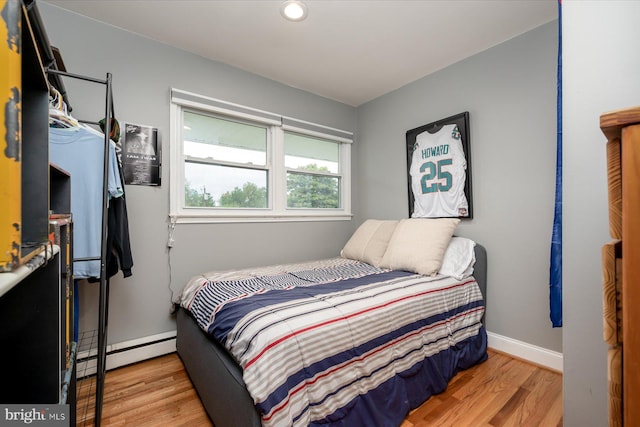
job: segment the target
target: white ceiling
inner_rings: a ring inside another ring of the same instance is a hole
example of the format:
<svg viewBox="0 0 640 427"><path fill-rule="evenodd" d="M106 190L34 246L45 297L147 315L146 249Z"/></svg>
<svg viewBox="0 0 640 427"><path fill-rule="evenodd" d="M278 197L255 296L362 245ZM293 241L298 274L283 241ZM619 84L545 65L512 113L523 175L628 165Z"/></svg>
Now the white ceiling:
<svg viewBox="0 0 640 427"><path fill-rule="evenodd" d="M351 105L357 106L465 58L557 18L557 0L306 0L309 16L302 22L287 22L278 11L282 0L222 0L202 1L98 0L88 1L66 0L45 0L50 3L150 38L303 90Z"/></svg>

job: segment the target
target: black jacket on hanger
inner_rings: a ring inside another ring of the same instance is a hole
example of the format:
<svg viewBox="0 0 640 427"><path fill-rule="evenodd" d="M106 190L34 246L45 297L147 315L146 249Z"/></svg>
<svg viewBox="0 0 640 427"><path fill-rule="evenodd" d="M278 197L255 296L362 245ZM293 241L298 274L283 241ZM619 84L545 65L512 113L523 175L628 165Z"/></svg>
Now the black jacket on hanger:
<svg viewBox="0 0 640 427"><path fill-rule="evenodd" d="M118 161L120 178L123 185L123 193L121 197L109 199L108 218L107 247L106 272L109 278L115 275L121 269L124 278L132 276L133 259L131 250L128 223L128 217L126 203L126 191L124 187L124 177L120 161ZM100 278L90 278L89 282L98 282Z"/></svg>

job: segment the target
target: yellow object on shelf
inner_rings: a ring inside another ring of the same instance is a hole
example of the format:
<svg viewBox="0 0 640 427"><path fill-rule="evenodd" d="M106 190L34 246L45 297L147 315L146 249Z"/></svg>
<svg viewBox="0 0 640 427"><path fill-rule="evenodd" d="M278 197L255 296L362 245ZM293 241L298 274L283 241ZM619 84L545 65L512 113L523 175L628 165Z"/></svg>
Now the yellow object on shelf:
<svg viewBox="0 0 640 427"><path fill-rule="evenodd" d="M0 203L2 207L0 211L0 271L9 271L14 269L20 264L21 238L21 113L22 64L21 57L21 12L22 2L14 0L0 0L1 19L0 24L0 39L8 42L0 44L0 76Z"/></svg>
<svg viewBox="0 0 640 427"><path fill-rule="evenodd" d="M37 254L43 244L47 243L49 203L48 122L49 86L27 10L21 0L0 0L0 53L0 133L0 228L0 272L14 270Z"/></svg>

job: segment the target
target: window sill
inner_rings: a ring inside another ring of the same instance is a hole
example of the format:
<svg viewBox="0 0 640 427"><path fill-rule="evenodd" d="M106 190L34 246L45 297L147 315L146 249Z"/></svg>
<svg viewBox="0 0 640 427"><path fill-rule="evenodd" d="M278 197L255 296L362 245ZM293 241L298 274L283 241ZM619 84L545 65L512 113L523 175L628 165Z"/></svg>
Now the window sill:
<svg viewBox="0 0 640 427"><path fill-rule="evenodd" d="M198 214L183 213L181 214L169 214L172 223L181 224L229 223L259 223L282 222L312 222L335 221L347 221L352 219L353 215L350 213L295 213L263 215L248 214L246 215L220 215Z"/></svg>

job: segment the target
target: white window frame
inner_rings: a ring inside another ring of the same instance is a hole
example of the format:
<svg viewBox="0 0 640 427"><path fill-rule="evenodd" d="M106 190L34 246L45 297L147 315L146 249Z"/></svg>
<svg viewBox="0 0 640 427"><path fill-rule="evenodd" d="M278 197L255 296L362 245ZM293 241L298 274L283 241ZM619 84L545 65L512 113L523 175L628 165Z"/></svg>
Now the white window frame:
<svg viewBox="0 0 640 427"><path fill-rule="evenodd" d="M248 222L311 221L348 220L352 219L351 206L351 145L353 141L353 133L244 106L172 88L170 103L170 217L172 223ZM184 206L185 162L182 146L183 114L184 110L211 114L222 118L245 121L256 124L267 126L269 134L267 145L268 195L267 208L244 208L240 209L220 208L189 208ZM333 141L340 143L339 147L340 207L323 209L287 208L286 183L287 170L284 164L284 135L285 131Z"/></svg>

